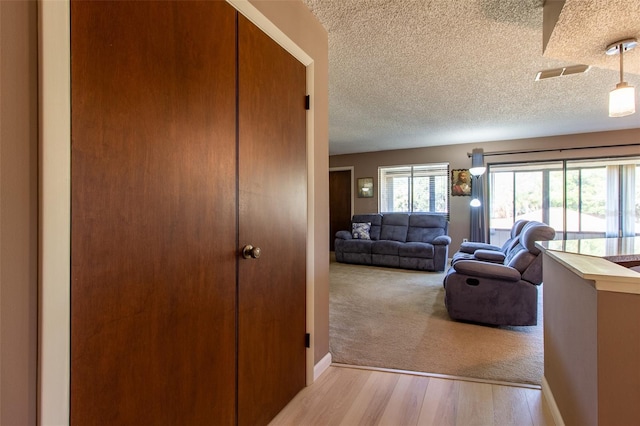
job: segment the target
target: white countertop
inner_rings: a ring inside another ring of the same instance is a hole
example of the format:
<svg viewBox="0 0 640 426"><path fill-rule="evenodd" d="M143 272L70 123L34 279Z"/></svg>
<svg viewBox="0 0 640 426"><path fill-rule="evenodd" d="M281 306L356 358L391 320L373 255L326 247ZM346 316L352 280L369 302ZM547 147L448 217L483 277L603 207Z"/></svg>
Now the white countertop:
<svg viewBox="0 0 640 426"><path fill-rule="evenodd" d="M579 276L587 280L593 281L594 286L597 290L627 293L640 294L640 273L614 263L616 261L626 262L640 259L640 238L625 238L594 239L586 240L558 240L543 242L536 244L549 256L559 262Z"/></svg>

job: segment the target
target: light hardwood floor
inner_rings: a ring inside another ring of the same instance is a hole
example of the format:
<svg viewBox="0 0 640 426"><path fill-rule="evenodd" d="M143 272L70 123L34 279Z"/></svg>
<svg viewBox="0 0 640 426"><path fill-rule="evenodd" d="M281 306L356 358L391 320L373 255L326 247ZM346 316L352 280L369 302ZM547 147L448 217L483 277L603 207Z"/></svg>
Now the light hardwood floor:
<svg viewBox="0 0 640 426"><path fill-rule="evenodd" d="M271 423L271 425L433 425L441 426L450 425L554 425L550 412L539 389L478 382L348 367L333 365L315 383L300 392Z"/></svg>

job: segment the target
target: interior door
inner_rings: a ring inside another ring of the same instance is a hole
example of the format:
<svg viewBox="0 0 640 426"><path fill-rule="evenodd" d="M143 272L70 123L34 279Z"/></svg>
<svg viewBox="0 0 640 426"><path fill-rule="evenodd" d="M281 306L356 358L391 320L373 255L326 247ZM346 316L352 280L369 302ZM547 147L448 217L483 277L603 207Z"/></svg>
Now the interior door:
<svg viewBox="0 0 640 426"><path fill-rule="evenodd" d="M307 192L306 187L306 113L305 109L306 77L305 67L246 19L239 15L239 246L250 245L261 248L261 257L239 260L238 359L238 424L243 425L267 424L305 385L305 317Z"/></svg>
<svg viewBox="0 0 640 426"><path fill-rule="evenodd" d="M351 222L351 213L352 187L351 170L344 170L340 171L330 171L329 176L330 215L330 250L335 251L335 233L341 230L350 230Z"/></svg>
<svg viewBox="0 0 640 426"><path fill-rule="evenodd" d="M193 2L184 7L182 2L71 2L72 91L71 423L76 425L113 424L234 424L236 407L236 269L237 264L236 125L236 69L235 10L224 2Z"/></svg>

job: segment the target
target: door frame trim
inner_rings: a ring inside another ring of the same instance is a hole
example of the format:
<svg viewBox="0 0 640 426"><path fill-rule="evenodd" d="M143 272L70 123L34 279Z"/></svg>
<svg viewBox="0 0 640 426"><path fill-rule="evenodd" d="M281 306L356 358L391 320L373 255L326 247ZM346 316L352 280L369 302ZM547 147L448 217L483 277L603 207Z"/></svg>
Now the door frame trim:
<svg viewBox="0 0 640 426"><path fill-rule="evenodd" d="M71 87L70 0L52 1L38 0L38 9L39 159L39 260L38 379L37 424L68 424L70 412L70 338L71 184ZM314 381L314 265L315 251L314 224L315 220L314 163L314 61L311 57L246 0L226 0L235 8L306 66L308 93L311 97L311 108L307 113L307 216L306 329L312 335L311 346L306 353L306 373L307 385Z"/></svg>

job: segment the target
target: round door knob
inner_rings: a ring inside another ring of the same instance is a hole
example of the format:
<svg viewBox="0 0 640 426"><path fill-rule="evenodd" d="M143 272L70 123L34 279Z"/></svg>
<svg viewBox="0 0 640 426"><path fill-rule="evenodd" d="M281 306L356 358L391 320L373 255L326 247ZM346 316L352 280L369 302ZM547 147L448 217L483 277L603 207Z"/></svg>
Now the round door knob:
<svg viewBox="0 0 640 426"><path fill-rule="evenodd" d="M259 258L261 254L261 250L259 247L255 247L251 245L245 245L242 250L242 254L243 258L247 259L252 258L257 259Z"/></svg>

